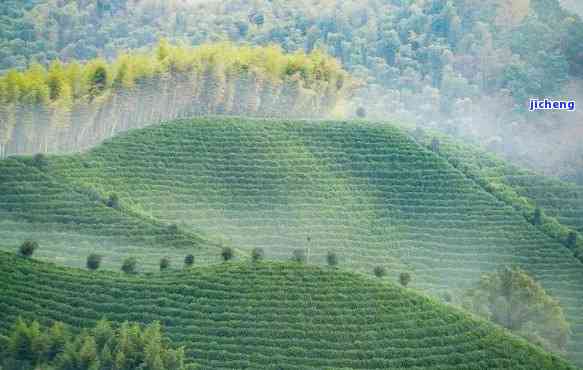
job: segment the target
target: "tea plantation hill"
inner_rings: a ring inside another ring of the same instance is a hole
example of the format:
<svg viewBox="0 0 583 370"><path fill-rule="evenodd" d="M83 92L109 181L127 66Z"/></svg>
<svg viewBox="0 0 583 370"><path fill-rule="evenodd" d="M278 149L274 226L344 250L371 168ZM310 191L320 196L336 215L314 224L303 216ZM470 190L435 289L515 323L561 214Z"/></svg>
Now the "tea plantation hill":
<svg viewBox="0 0 583 370"><path fill-rule="evenodd" d="M165 255L182 259L188 253L196 254L196 260L206 262L217 261L219 250L217 245L193 235L172 228L158 221L141 217L120 208L116 209L106 206L106 200L101 200L97 194L85 191L80 187L75 188L57 181L44 173L44 165L35 164L31 161L8 159L0 162L0 239L5 248L15 251L17 246L27 239L39 241L42 247L35 253L36 257L73 266L84 267L88 254L96 252L104 256L103 267L119 269L124 258L130 255L139 256L140 269L150 270L157 269L160 258ZM209 259L212 254L217 257Z"/></svg>
<svg viewBox="0 0 583 370"><path fill-rule="evenodd" d="M386 265L393 280L403 271L411 272L414 278L412 286L436 294L465 288L477 282L481 273L494 270L501 265L516 264L531 273L549 293L560 300L572 328L569 357L583 364L583 265L561 241L531 223L511 204L489 192L475 179L454 166L445 155L434 153L402 129L392 125L356 122L297 122L253 120L238 118L200 118L132 131L112 139L84 154L49 157L44 173L55 181L105 198L112 192L118 193L123 212L167 225L174 224L203 240L223 240L241 249L240 257L255 247L264 247L268 259L289 259L294 249L305 248L310 264L323 263L329 249L338 253L342 267L370 273L377 265ZM216 248L200 249L199 260L217 258ZM43 248L58 254L61 246L43 244ZM158 248L162 254L173 247L161 243Z"/></svg>
<svg viewBox="0 0 583 370"><path fill-rule="evenodd" d="M485 189L502 198L525 212L527 216L537 207L541 208L547 217L556 221L567 230L560 235L556 235L556 228L549 225L545 228L552 235L557 237L567 244L568 231L574 231L578 233L578 249L582 252L581 259L583 259L583 187L572 183L565 182L553 177L539 175L531 171L517 167L475 146L467 145L451 137L432 131L413 130L409 128L411 133L420 143L429 147L434 137L438 138L440 143L439 154L470 177L476 179Z"/></svg>
<svg viewBox="0 0 583 370"><path fill-rule="evenodd" d="M301 265L296 263L248 262L229 263L162 274L130 276L107 272L92 272L24 259L0 251L0 332L7 330L17 317L36 319L42 322L59 320L75 327L90 326L103 317L118 323L126 320L144 322L159 320L165 325L168 335L176 345L184 346L190 359L205 368L306 369L341 368L364 369L573 369L565 361L538 348L490 323L476 318L407 290L374 278L333 269Z"/></svg>

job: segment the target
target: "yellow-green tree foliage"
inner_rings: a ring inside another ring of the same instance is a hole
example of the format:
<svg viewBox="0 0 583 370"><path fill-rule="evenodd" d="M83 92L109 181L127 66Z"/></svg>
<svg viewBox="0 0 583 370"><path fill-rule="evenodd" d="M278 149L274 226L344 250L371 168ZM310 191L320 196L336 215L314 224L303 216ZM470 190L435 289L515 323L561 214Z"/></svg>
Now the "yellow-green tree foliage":
<svg viewBox="0 0 583 370"><path fill-rule="evenodd" d="M196 47L175 46L162 39L156 49L145 53L123 54L110 63L98 58L83 64L75 62L67 64L55 61L47 69L37 64L22 72L11 71L0 78L0 155L41 152L63 152L83 149L121 131L175 118L206 114L227 114L265 116L323 117L332 111L338 103L353 87L347 74L336 60L321 52L286 54L277 46L257 47L239 46L229 43L207 44Z"/></svg>

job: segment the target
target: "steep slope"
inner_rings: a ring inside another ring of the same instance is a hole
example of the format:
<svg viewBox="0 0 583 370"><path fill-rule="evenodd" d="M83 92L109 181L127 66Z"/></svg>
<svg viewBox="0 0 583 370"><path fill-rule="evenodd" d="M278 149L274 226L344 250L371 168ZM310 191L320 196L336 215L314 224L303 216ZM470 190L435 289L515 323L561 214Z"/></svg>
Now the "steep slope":
<svg viewBox="0 0 583 370"><path fill-rule="evenodd" d="M19 316L36 318L42 321L57 320L76 326L90 326L102 316L114 321L133 320L143 322L161 320L175 344L184 345L190 358L206 368L317 369L327 368L504 369L570 369L567 363L484 321L472 318L459 311L395 286L355 274L294 264L262 263L255 265L248 263L227 264L161 275L131 277L61 268L48 264L30 261L0 253L0 294L7 299L0 301L0 330L5 330Z"/></svg>
<svg viewBox="0 0 583 370"><path fill-rule="evenodd" d="M393 126L342 122L288 122L210 118L179 122L132 132L109 141L89 152L75 157L55 157L51 163L51 173L72 183L89 185L101 193L117 192L125 206L169 223L183 223L197 234L220 235L246 250L257 246L265 248L269 258L289 258L295 248L306 248L310 263L324 263L327 250L336 250L346 267L370 272L376 265L387 264L393 276L404 270L414 272L414 286L439 294L447 290L466 288L478 280L481 272L491 271L504 264L515 264L530 272L554 296L560 300L573 327L571 355L582 361L583 333L583 294L579 288L583 282L583 266L562 244L531 224L511 205L495 197L445 159L417 143L403 131Z"/></svg>
<svg viewBox="0 0 583 370"><path fill-rule="evenodd" d="M561 181L553 177L543 176L531 171L523 169L502 160L478 147L464 144L453 138L434 131L410 130L411 134L423 145L430 147L433 139L437 138L440 142L439 154L462 172L473 179L490 192L522 212L527 218L531 218L536 207L542 208L546 217L541 228L551 236L567 245L567 238L570 231L579 232L576 254L580 253L583 261L583 187L574 184Z"/></svg>
<svg viewBox="0 0 583 370"><path fill-rule="evenodd" d="M108 208L95 194L82 191L82 187L75 188L59 182L37 168L25 163L31 161L9 159L0 162L0 239L3 245L0 249L15 251L17 246L25 240L30 239L38 241L41 246L37 253L40 258L72 266L84 266L87 256L94 251L104 256L103 268L119 269L124 258L128 256L139 256L139 269L156 270L159 259L163 256L171 256L177 261L181 261L187 253L196 255L197 262L206 263L213 261L211 256L218 256L219 250L216 246L196 236L173 229L162 223L140 217L125 210Z"/></svg>

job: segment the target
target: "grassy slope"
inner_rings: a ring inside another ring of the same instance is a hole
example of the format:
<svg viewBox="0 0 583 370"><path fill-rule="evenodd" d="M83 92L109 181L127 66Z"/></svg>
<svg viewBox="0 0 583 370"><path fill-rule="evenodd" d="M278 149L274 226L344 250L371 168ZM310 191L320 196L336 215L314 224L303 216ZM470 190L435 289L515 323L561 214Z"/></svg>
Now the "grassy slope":
<svg viewBox="0 0 583 370"><path fill-rule="evenodd" d="M337 251L346 267L369 271L377 264L387 264L394 278L402 270L414 271L414 285L438 293L447 289L463 288L477 281L481 272L490 271L503 264L517 264L529 271L562 303L573 326L574 338L570 347L571 355L583 362L583 313L580 309L583 305L583 265L562 245L532 225L512 207L489 193L445 159L426 150L398 128L368 124L249 121L233 119L198 119L133 132L111 140L87 153L76 157L56 157L51 164L51 173L79 185L92 187L103 193L118 192L125 206L167 222L183 223L192 231L213 236L220 235L247 250L256 246L265 247L269 258L289 258L292 248L309 247L310 262L323 262L327 249Z"/></svg>
<svg viewBox="0 0 583 370"><path fill-rule="evenodd" d="M176 261L181 261L187 253L192 253L205 258L204 262L208 262L209 250L217 256L219 249L199 238L185 233L174 234L162 223L138 217L122 210L116 210L106 207L100 200L92 200L88 194L59 182L35 168L20 161L10 159L0 162L0 239L4 248L14 251L23 240L30 239L40 241L41 247L36 255L44 259L78 267L84 266L86 258L91 252L97 252L105 256L102 267L118 269L123 259L129 255L139 256L140 268L148 270L155 269L160 258L165 255L173 256Z"/></svg>
<svg viewBox="0 0 583 370"><path fill-rule="evenodd" d="M232 263L158 275L128 277L115 273L94 273L26 260L0 252L0 295L5 298L0 303L0 330L5 330L18 316L35 318L42 321L59 320L75 326L87 326L104 316L115 321L133 320L144 322L159 320L166 326L169 336L180 345L184 345L190 357L205 368L330 368L503 369L568 369L569 365L556 357L549 355L487 322L470 317L463 313L407 290L366 277L350 273L291 264L264 263L254 266L249 263Z"/></svg>

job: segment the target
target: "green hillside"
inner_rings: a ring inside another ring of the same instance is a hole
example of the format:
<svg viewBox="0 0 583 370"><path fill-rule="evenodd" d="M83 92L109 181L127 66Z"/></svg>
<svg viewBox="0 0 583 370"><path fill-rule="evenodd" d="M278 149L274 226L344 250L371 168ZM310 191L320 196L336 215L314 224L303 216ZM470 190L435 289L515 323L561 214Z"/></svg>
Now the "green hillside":
<svg viewBox="0 0 583 370"><path fill-rule="evenodd" d="M264 263L232 263L154 276L125 276L109 273L94 273L26 260L0 252L0 293L4 298L0 303L0 331L5 331L18 316L35 318L41 321L58 320L79 327L93 326L102 316L117 322L127 320L142 322L161 320L175 345L184 345L190 359L205 368L317 369L335 368L496 369L570 369L569 365L557 357L548 354L487 322L470 317L461 312L404 289L356 274L294 264Z"/></svg>
<svg viewBox="0 0 583 370"><path fill-rule="evenodd" d="M51 158L49 173L78 186L90 187L102 194L117 192L123 204L134 212L150 216L168 223L182 223L193 232L213 238L220 237L245 250L263 246L269 258L288 259L295 248L306 248L310 263L323 263L328 250L337 251L344 266L369 272L377 265L386 264L394 278L401 270L414 272L414 286L438 293L469 287L478 280L481 272L491 271L504 264L516 264L528 271L553 295L560 300L573 327L572 355L580 358L583 339L583 295L578 288L583 281L583 266L563 244L532 225L510 205L498 199L443 158L431 152L396 127L361 123L325 122L282 122L211 118L180 122L132 132L116 138L82 155Z"/></svg>
<svg viewBox="0 0 583 370"><path fill-rule="evenodd" d="M96 193L82 192L82 188L72 188L51 178L27 161L8 160L0 161L0 239L4 248L16 252L16 247L26 239L38 240L41 245L37 255L43 259L78 267L84 266L88 255L93 252L98 252L104 256L103 264L105 268L119 269L123 258L133 255L139 257L140 267L146 270L156 269L160 258L167 255L181 261L186 254L195 254L198 262L211 262L209 250L218 256L219 249L213 244L200 238L181 231L176 232L163 223L134 215L122 209L108 208Z"/></svg>
<svg viewBox="0 0 583 370"><path fill-rule="evenodd" d="M534 226L511 204L487 191L475 178L456 168L446 156L434 153L396 126L357 122L272 121L230 118L207 118L178 122L132 131L110 140L84 154L49 157L44 174L59 183L105 199L112 191L119 195L123 215L159 225L176 224L191 237L236 246L241 257L255 247L264 247L268 259L289 259L295 249L305 249L310 264L323 264L329 250L337 253L342 267L369 273L377 266L386 265L392 280L405 271L413 273L413 287L439 295L464 289L476 283L482 272L490 272L503 265L516 264L534 276L549 293L560 300L573 330L569 351L571 357L583 362L583 294L579 288L583 282L583 266L559 239ZM67 264L79 264L68 252L72 244L45 243L39 235L43 253L62 256ZM173 253L172 243L150 244L144 253L152 253L153 264L160 255ZM198 249L197 262L217 261L218 248ZM110 253L128 255L122 249L110 249L102 251L107 260ZM172 256L175 266L186 253L184 248ZM9 235L14 231L8 227L1 231ZM19 163L26 164L30 159L18 158Z"/></svg>
<svg viewBox="0 0 583 370"><path fill-rule="evenodd" d="M547 176L543 176L531 171L523 169L500 159L475 146L466 145L451 137L432 131L410 131L417 141L430 148L433 138L438 138L440 142L439 154L445 158L454 166L468 176L474 179L488 191L512 205L530 219L537 207L543 210L545 218L541 230L570 247L583 263L583 187ZM577 232L576 245L569 246L568 235L572 231Z"/></svg>

